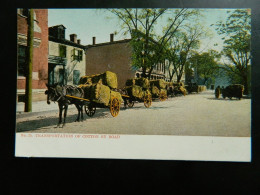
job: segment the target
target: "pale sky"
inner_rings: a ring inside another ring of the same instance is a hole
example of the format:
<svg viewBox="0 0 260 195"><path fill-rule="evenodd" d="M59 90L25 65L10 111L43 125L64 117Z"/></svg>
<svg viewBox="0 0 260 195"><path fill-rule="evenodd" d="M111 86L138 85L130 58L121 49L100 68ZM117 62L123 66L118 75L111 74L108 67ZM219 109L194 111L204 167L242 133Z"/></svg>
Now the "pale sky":
<svg viewBox="0 0 260 195"><path fill-rule="evenodd" d="M112 14L104 9L49 9L48 14L49 15L48 22L49 27L52 26L61 24L66 27L66 39L70 40L69 39L69 34L77 34L77 38L81 40L81 44L85 45L92 44L92 37L96 37L96 43L102 43L110 41L110 34L116 32L114 31L119 31L120 27L117 18ZM206 28L210 28L214 37L211 39L202 40L202 44L200 50L206 51L209 49L221 50L222 45L222 41L219 35L218 36L214 28L215 27L210 27L210 24L215 23L219 20L225 20L226 16L226 11L229 9L203 9L207 11L204 12L205 16L201 23L205 25ZM114 40L122 40L130 36L125 36L120 33L117 35L115 35ZM214 46L215 42L219 44L219 47ZM110 16L110 19L106 18Z"/></svg>

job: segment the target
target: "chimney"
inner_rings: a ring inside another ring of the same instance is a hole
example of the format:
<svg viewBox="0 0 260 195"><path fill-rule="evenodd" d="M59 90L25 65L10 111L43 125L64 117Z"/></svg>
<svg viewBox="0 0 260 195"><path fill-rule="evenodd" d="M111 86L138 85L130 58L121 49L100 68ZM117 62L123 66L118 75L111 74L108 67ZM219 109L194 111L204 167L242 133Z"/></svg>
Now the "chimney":
<svg viewBox="0 0 260 195"><path fill-rule="evenodd" d="M78 44L81 44L81 40L79 38L77 41Z"/></svg>
<svg viewBox="0 0 260 195"><path fill-rule="evenodd" d="M96 43L96 37L91 38L93 39L93 45L97 44Z"/></svg>
<svg viewBox="0 0 260 195"><path fill-rule="evenodd" d="M75 34L71 34L70 37L70 41L71 41L75 43L77 43L77 35Z"/></svg>
<svg viewBox="0 0 260 195"><path fill-rule="evenodd" d="M114 40L114 34L110 34L110 42L113 42Z"/></svg>

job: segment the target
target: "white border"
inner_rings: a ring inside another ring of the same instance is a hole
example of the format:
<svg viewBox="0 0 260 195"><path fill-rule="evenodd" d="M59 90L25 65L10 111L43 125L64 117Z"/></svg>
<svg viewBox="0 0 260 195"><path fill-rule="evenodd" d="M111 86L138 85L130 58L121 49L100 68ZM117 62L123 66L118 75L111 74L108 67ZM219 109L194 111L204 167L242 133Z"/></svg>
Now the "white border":
<svg viewBox="0 0 260 195"><path fill-rule="evenodd" d="M251 162L251 137L221 137L199 136L168 136L126 135L112 135L90 134L66 134L44 133L16 133L16 138L15 155L18 157L38 157L71 158L85 158L120 159L142 159L165 160L184 160L207 161L223 161L246 162ZM110 135L114 138L109 138Z"/></svg>

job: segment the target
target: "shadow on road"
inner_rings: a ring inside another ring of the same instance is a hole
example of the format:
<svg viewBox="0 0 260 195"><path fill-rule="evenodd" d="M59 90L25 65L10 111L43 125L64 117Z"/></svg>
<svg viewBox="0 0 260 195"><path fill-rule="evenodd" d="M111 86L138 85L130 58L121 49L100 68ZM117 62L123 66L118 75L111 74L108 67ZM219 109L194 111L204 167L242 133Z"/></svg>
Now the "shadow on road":
<svg viewBox="0 0 260 195"><path fill-rule="evenodd" d="M16 132L23 132L40 129L41 128L49 128L49 126L57 126L59 118L58 115L56 116L52 116L48 117L42 116L38 116L37 119L24 121L16 123ZM106 109L98 109L95 114L92 118L102 118L108 115L108 113ZM72 115L67 115L66 120L66 124L73 123L74 123L76 119L78 114L70 114ZM85 114L85 111L83 117L84 118L83 121L85 121L89 119L90 117Z"/></svg>
<svg viewBox="0 0 260 195"><path fill-rule="evenodd" d="M227 99L221 98L217 98L211 97L213 98L208 98L206 99L213 100L226 101L241 101L243 98L241 100L232 98L233 99L225 98Z"/></svg>

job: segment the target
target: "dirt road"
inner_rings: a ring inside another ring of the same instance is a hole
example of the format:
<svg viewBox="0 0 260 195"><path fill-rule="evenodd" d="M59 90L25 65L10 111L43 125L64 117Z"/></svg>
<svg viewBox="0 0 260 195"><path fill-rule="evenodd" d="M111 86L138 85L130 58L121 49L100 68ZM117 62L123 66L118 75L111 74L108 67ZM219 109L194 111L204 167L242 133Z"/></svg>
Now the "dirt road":
<svg viewBox="0 0 260 195"><path fill-rule="evenodd" d="M112 117L108 109L98 109L93 119L84 114L84 122L74 122L77 116L77 109L69 109L68 113L66 126L62 128L56 128L58 120L58 111L38 113L27 117L21 117L17 118L17 132L44 133L73 133L96 134L119 134L142 135L182 135L205 136L250 137L251 133L251 99L244 99L240 100L232 99L232 100L220 98L221 99L215 99L213 91L208 91L197 94L192 94L185 96L170 98L164 102L154 101L150 108L145 108L142 102L135 104L133 108L127 109L121 108L119 115L116 118Z"/></svg>

